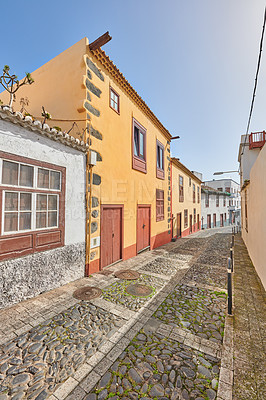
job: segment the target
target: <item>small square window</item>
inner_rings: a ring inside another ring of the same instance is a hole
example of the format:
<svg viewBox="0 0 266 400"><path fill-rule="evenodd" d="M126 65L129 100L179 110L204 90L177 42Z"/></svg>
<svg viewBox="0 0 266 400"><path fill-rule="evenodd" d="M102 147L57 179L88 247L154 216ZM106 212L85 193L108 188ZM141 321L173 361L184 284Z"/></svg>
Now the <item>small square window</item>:
<svg viewBox="0 0 266 400"><path fill-rule="evenodd" d="M31 166L21 164L20 167L20 174L19 185L22 186L29 187L33 187L33 182L34 168Z"/></svg>
<svg viewBox="0 0 266 400"><path fill-rule="evenodd" d="M38 168L38 179L37 184L38 188L45 189L60 190L60 179L61 175L60 172L44 169Z"/></svg>
<svg viewBox="0 0 266 400"><path fill-rule="evenodd" d="M120 114L120 97L116 91L112 88L110 86L110 107L119 114Z"/></svg>
<svg viewBox="0 0 266 400"><path fill-rule="evenodd" d="M3 160L2 175L2 184L12 185L17 186L18 184L18 178L19 164L12 162Z"/></svg>
<svg viewBox="0 0 266 400"><path fill-rule="evenodd" d="M48 189L49 187L49 170L39 168L38 171L38 184L37 184L39 188L43 188Z"/></svg>

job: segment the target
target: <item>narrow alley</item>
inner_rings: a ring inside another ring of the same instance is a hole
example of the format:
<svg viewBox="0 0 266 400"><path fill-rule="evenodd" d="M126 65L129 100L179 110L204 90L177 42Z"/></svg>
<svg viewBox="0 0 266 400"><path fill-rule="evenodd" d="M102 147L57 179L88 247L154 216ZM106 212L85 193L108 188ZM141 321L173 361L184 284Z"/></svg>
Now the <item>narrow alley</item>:
<svg viewBox="0 0 266 400"><path fill-rule="evenodd" d="M133 258L104 269L102 273L95 274L0 311L0 400L18 400L23 398L41 400L49 398L51 400L158 399L162 400L193 399L199 400L210 399L228 400L265 399L262 385L266 368L260 354L263 332L263 293L252 265L246 253L240 236L236 235L235 260L235 313L233 317L227 316L227 262L231 240L231 227L200 231L187 238L178 240L150 252L144 252ZM85 296L83 301L74 298L72 293L88 285L101 290L101 296L96 298L97 290L93 293L94 299L86 301L86 291L79 290ZM251 283L252 296L245 292L245 277L247 273ZM249 336L250 330L256 330L256 335ZM245 390L239 390L245 379ZM250 360L250 349L255 361ZM120 271L122 278L115 277Z"/></svg>

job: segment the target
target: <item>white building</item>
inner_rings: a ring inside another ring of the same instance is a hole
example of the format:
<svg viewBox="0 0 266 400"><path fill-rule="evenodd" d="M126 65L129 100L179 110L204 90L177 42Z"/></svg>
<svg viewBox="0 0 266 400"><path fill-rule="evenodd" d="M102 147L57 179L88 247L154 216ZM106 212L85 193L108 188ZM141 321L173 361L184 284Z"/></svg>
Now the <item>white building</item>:
<svg viewBox="0 0 266 400"><path fill-rule="evenodd" d="M24 117L19 113L13 113L6 107L0 107L0 271L0 308L36 295L84 276L85 258L85 169L87 147L79 140L50 128L47 124L43 126L40 121L32 121L31 117Z"/></svg>
<svg viewBox="0 0 266 400"><path fill-rule="evenodd" d="M266 248L265 244L266 240L266 173L266 148L265 144L266 140L266 134L263 130L262 132L256 132L246 136L241 136L241 141L239 149L239 157L241 180L242 217L242 237L244 241L251 259L265 289L266 287L266 270L265 266L266 254Z"/></svg>
<svg viewBox="0 0 266 400"><path fill-rule="evenodd" d="M214 180L214 179L210 181L205 181L204 184L215 189L219 191L224 192L230 193L230 197L228 206L229 222L230 224L234 224L241 225L241 201L240 188L240 184L232 179L222 179Z"/></svg>
<svg viewBox="0 0 266 400"><path fill-rule="evenodd" d="M230 195L229 193L214 189L211 187L202 184L201 191L201 205L202 225L202 229L205 229L217 227L229 225L229 215L228 210Z"/></svg>

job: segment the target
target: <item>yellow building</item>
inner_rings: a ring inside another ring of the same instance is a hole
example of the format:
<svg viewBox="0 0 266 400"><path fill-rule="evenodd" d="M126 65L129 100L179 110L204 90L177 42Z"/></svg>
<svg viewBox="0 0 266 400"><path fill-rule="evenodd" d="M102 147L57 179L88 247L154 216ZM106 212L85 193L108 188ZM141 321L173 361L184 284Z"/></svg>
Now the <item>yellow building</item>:
<svg viewBox="0 0 266 400"><path fill-rule="evenodd" d="M171 170L172 192L172 203L173 225L173 237L184 237L201 229L201 180L197 177L176 158L171 158Z"/></svg>
<svg viewBox="0 0 266 400"><path fill-rule="evenodd" d="M92 184L90 194L88 215L91 220L89 236L89 265L85 266L87 275L115 262L129 258L147 248L154 248L171 241L170 162L170 134L101 48L90 50L88 39L84 38L31 74L35 81L33 85L22 87L13 108L19 111L21 107L34 117L40 118L42 106L53 116L48 122L50 126L59 126L64 135L72 128L71 135L81 137L91 143L91 150L96 151L97 163L92 169ZM0 96L3 101L8 101L4 94ZM73 215L73 225L75 220Z"/></svg>

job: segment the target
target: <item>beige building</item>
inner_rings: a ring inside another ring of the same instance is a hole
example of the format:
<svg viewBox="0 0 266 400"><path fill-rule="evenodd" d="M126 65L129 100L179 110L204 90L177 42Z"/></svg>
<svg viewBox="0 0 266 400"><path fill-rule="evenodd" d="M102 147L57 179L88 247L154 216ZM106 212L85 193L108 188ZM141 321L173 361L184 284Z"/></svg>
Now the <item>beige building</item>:
<svg viewBox="0 0 266 400"><path fill-rule="evenodd" d="M176 238L186 236L201 229L201 180L196 176L176 158L171 158L171 166L172 204L173 226L173 237Z"/></svg>
<svg viewBox="0 0 266 400"><path fill-rule="evenodd" d="M242 237L247 247L250 257L265 288L266 288L266 266L265 262L266 258L266 205L266 161L265 132L258 133L252 133L246 137L242 135L239 151L239 155L241 182L241 201Z"/></svg>

